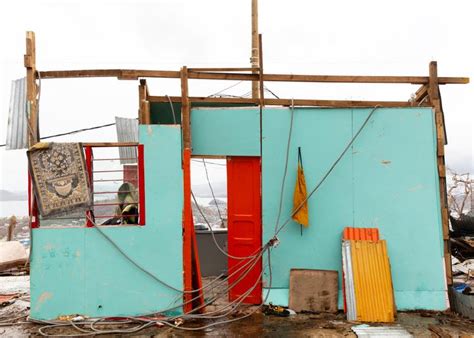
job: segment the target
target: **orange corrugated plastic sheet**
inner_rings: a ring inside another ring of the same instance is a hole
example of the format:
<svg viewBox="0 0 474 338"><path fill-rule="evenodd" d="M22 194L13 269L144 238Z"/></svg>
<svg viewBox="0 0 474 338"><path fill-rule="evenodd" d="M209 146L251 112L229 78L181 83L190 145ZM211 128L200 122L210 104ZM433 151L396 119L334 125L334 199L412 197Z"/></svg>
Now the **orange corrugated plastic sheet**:
<svg viewBox="0 0 474 338"><path fill-rule="evenodd" d="M345 227L343 233L343 240L365 240L378 241L379 239L379 230L376 228L365 228Z"/></svg>
<svg viewBox="0 0 474 338"><path fill-rule="evenodd" d="M294 203L293 210L296 210L303 202L303 204L298 210L292 217L294 221L306 227L309 225L308 209L307 198L307 192L305 179L304 172L302 164L300 147L298 150L298 163L297 178L294 193Z"/></svg>
<svg viewBox="0 0 474 338"><path fill-rule="evenodd" d="M392 282L389 259L385 240L373 241L364 241L350 240L356 304L357 320L365 322L394 322L395 312L395 306Z"/></svg>
<svg viewBox="0 0 474 338"><path fill-rule="evenodd" d="M362 228L350 227L346 227L343 231L342 240L368 240L375 241L379 240L379 230L376 228ZM345 312L347 311L346 304L346 292L344 284L343 286L344 311ZM343 277L344 279L344 274Z"/></svg>

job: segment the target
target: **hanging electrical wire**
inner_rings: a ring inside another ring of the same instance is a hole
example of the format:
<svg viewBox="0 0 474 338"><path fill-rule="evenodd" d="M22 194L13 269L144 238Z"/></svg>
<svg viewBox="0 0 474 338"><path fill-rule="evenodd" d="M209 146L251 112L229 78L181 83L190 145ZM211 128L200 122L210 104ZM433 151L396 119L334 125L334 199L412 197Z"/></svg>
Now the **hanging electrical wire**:
<svg viewBox="0 0 474 338"><path fill-rule="evenodd" d="M249 259L255 257L261 249L259 249L254 253L252 255L243 257L244 256L235 256L231 255L223 249L222 249L218 243L216 238L215 237L214 231L210 223L204 213L200 207L194 194L191 190L191 194L197 209L207 225L208 225L210 231L215 245L221 253L230 258L241 260Z"/></svg>
<svg viewBox="0 0 474 338"><path fill-rule="evenodd" d="M273 91L268 88L269 87L264 86L264 90L268 92L274 96L275 98L280 99L280 97L276 95Z"/></svg>
<svg viewBox="0 0 474 338"><path fill-rule="evenodd" d="M279 206L276 220L274 229L275 233L276 234L281 215L282 208L283 202L283 198L285 187L286 176L287 176L289 156L291 141L293 127L294 115L294 103L292 98L291 102L290 115L290 123L287 142L286 151L284 170L282 179L280 191Z"/></svg>
<svg viewBox="0 0 474 338"><path fill-rule="evenodd" d="M359 129L346 146L343 151L334 162L319 182L311 191L308 195L292 212L289 217L276 231L274 236L276 237L287 224L292 220L292 216L304 205L319 188L324 182L352 145L362 131L363 130L374 113L380 106L375 106L370 112Z"/></svg>
<svg viewBox="0 0 474 338"><path fill-rule="evenodd" d="M202 162L204 166L206 178L209 187L211 192L212 197L218 213L221 223L221 227L225 226L224 225L224 221L220 211L219 205L215 196L213 188L209 178L208 172L205 159L203 158L202 157Z"/></svg>
<svg viewBox="0 0 474 338"><path fill-rule="evenodd" d="M62 136L64 136L78 133L103 128L113 126L116 124L114 123L108 123L110 124L106 124L92 127L75 130L67 132L61 133L56 134L43 137L40 138L40 140L44 140ZM6 144L1 144L0 147L2 147L6 146Z"/></svg>
<svg viewBox="0 0 474 338"><path fill-rule="evenodd" d="M169 102L171 109L173 119L173 123L176 124L177 124L177 119L175 113L174 107L172 102L169 96L167 94L166 96Z"/></svg>
<svg viewBox="0 0 474 338"><path fill-rule="evenodd" d="M237 82L236 83L221 90L215 93L208 96L209 97L213 97L218 95L222 93L223 92L235 87L244 81L242 81L242 80Z"/></svg>
<svg viewBox="0 0 474 338"><path fill-rule="evenodd" d="M95 328L95 324L100 322L102 324L106 323L101 318L78 322L58 323L54 321L35 321L48 325L39 329L39 333L45 336L55 336L43 331L58 327L71 326L82 333L69 336L83 336L93 334L116 333L130 333L137 332L153 325L160 324L168 326L177 329L189 331L197 331L206 329L215 326L241 320L250 316L260 309L263 304L267 301L272 285L271 249L274 245L278 241L276 237L291 220L292 215L298 211L306 202L319 188L331 173L356 140L371 118L378 107L377 105L372 110L356 133L319 182L311 191L303 202L296 208L295 208L290 216L281 226L277 227L273 237L260 249L260 253L255 257L246 262L243 266L250 266L246 272L249 272L262 256L264 252L268 252L265 267L268 267L269 275L269 281L266 295L261 304L248 314L235 318L217 321L200 327L186 327L170 322L176 319L218 319L229 315L242 303L245 298L256 286L263 275L263 269L255 284L241 297L237 297L238 301L229 304L223 309L216 310L206 314L187 314L179 316L169 317L164 317L161 319L154 319L145 317L124 317L131 323L137 325L129 329L107 330L102 330ZM129 257L94 223L92 224L124 255L133 263L143 271L156 279L156 277L148 272ZM243 279L246 274L242 274L232 285ZM79 327L79 325L89 325L91 329L89 330ZM205 304L208 305L216 299L212 299ZM192 195L197 206L198 206L194 195ZM229 308L231 309L225 312L222 310ZM196 292L196 290L187 291L188 292ZM214 316L209 314L219 314ZM291 139L291 133L288 138ZM205 289L203 287L197 290ZM177 290L184 293L185 291Z"/></svg>

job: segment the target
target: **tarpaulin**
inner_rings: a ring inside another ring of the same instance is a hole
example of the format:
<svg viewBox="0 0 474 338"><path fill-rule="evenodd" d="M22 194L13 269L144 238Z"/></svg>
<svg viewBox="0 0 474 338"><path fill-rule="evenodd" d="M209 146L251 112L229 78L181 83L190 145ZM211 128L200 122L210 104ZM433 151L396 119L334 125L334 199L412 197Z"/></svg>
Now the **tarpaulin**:
<svg viewBox="0 0 474 338"><path fill-rule="evenodd" d="M298 163L297 176L293 200L293 211L297 210L292 217L294 221L302 225L307 226L309 225L308 211L307 196L307 192L301 154L301 148L298 148Z"/></svg>

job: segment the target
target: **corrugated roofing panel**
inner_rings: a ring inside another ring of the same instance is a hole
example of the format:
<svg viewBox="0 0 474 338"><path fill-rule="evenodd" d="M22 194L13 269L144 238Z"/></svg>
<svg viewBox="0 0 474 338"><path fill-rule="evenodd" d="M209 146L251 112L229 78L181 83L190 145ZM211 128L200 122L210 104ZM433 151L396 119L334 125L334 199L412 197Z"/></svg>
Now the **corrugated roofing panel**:
<svg viewBox="0 0 474 338"><path fill-rule="evenodd" d="M354 287L353 270L352 265L352 261L351 250L349 241L343 241L342 244L343 273L343 282L345 302L345 308L347 315L347 320L353 321L357 320L356 309L356 303Z"/></svg>
<svg viewBox="0 0 474 338"><path fill-rule="evenodd" d="M26 78L22 78L12 81L9 111L8 124L7 129L6 150L24 149L28 148L27 110L26 89Z"/></svg>
<svg viewBox="0 0 474 338"><path fill-rule="evenodd" d="M343 233L343 240L370 240L375 241L379 240L379 230L376 228L365 228L345 227Z"/></svg>
<svg viewBox="0 0 474 338"><path fill-rule="evenodd" d="M353 273L357 316L357 320L368 322L393 322L395 314L395 307L391 274L389 261L386 244L385 240L375 241L356 241L350 240L351 249Z"/></svg>
<svg viewBox="0 0 474 338"><path fill-rule="evenodd" d="M355 332L358 337L413 337L407 330L400 326L380 326L376 327L367 325L363 324L359 325L350 328Z"/></svg>
<svg viewBox="0 0 474 338"><path fill-rule="evenodd" d="M134 118L127 118L115 117L118 142L138 142L138 120ZM119 147L120 160L121 164L137 163L137 151L136 147Z"/></svg>

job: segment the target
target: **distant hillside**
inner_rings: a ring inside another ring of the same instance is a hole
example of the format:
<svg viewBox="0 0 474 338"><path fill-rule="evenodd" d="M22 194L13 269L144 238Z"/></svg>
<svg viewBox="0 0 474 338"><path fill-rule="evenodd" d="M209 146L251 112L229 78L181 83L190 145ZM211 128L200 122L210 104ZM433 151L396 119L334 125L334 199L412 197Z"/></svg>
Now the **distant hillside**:
<svg viewBox="0 0 474 338"><path fill-rule="evenodd" d="M14 192L6 190L1 190L0 188L0 201L23 201L27 200L27 192Z"/></svg>
<svg viewBox="0 0 474 338"><path fill-rule="evenodd" d="M193 184L192 189L194 193L197 197L212 197L211 191L207 183L194 185ZM214 193L216 197L227 197L227 187L225 182L212 182L212 186Z"/></svg>

